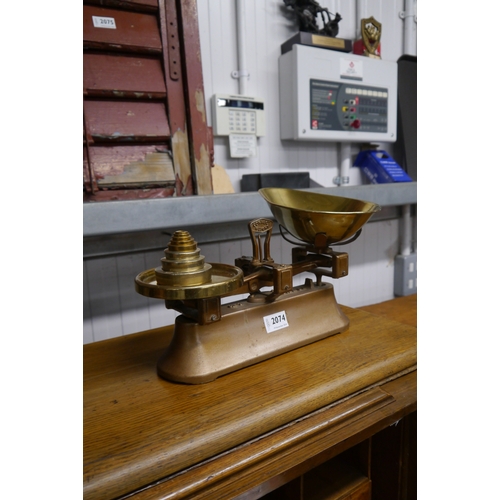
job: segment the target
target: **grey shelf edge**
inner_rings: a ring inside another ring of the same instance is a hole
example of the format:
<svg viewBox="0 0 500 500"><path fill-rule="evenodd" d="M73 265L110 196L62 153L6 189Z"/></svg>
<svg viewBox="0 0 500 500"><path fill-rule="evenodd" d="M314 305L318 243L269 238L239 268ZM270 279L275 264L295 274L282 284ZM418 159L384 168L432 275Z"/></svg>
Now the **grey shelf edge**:
<svg viewBox="0 0 500 500"><path fill-rule="evenodd" d="M83 238L168 229L185 229L202 224L221 224L239 221L246 221L260 217L271 217L270 209L264 199L256 192L218 195L121 201L83 203ZM388 184L349 186L326 188L312 188L307 191L360 199L373 202L383 206L397 206L417 203L417 182Z"/></svg>

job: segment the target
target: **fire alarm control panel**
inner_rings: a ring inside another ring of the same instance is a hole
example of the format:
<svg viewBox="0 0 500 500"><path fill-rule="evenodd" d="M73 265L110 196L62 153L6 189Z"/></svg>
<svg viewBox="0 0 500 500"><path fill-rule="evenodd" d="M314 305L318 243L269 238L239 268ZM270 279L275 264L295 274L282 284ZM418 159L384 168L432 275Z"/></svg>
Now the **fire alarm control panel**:
<svg viewBox="0 0 500 500"><path fill-rule="evenodd" d="M248 96L215 94L212 99L212 119L213 131L215 136L226 136L234 134L249 134L260 137L265 135L264 106L264 100Z"/></svg>
<svg viewBox="0 0 500 500"><path fill-rule="evenodd" d="M395 142L397 134L397 63L325 49L295 44L291 50L279 57L280 98L280 123L281 139L351 142Z"/></svg>

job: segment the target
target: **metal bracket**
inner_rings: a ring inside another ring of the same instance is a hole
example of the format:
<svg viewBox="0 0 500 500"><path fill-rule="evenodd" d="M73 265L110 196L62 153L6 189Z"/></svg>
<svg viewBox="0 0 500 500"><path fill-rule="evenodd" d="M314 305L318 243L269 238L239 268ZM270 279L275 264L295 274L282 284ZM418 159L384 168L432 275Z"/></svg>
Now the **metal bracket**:
<svg viewBox="0 0 500 500"><path fill-rule="evenodd" d="M400 11L398 15L399 15L399 18L403 20L408 17L412 17L414 18L414 22L417 23L417 15L415 14L408 14L404 11Z"/></svg>
<svg viewBox="0 0 500 500"><path fill-rule="evenodd" d="M177 11L175 1L171 0L167 0L165 5L166 11L166 22L167 40L164 42L168 49L169 71L170 78L175 81L179 79L181 68L180 50L177 19Z"/></svg>
<svg viewBox="0 0 500 500"><path fill-rule="evenodd" d="M248 77L249 79L250 74L247 72L235 70L234 69L231 73L232 78L237 79L241 77Z"/></svg>
<svg viewBox="0 0 500 500"><path fill-rule="evenodd" d="M344 177L337 176L333 181L335 185L339 186L347 184L349 184L349 180L350 180L348 176L342 176Z"/></svg>

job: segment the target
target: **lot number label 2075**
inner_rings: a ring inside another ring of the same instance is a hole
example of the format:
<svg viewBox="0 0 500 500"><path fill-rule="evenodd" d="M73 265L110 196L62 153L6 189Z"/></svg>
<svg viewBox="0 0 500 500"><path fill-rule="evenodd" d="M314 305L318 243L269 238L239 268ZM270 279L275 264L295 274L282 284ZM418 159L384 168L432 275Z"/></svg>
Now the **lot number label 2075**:
<svg viewBox="0 0 500 500"><path fill-rule="evenodd" d="M114 18L110 17L92 16L93 24L95 28L117 29L116 25L115 20Z"/></svg>

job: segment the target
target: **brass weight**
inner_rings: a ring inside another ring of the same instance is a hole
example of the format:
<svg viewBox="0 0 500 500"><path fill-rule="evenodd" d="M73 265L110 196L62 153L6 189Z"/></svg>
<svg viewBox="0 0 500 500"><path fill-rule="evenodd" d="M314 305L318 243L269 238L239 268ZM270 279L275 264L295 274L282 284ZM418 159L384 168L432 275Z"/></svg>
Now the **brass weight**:
<svg viewBox="0 0 500 500"><path fill-rule="evenodd" d="M237 289L243 285L243 272L237 267L218 263L208 264L198 248L197 243L187 231L176 231L173 236L165 251L165 257L161 259L162 266L142 272L135 279L135 288L138 293L148 297L170 300L192 300L223 296Z"/></svg>

